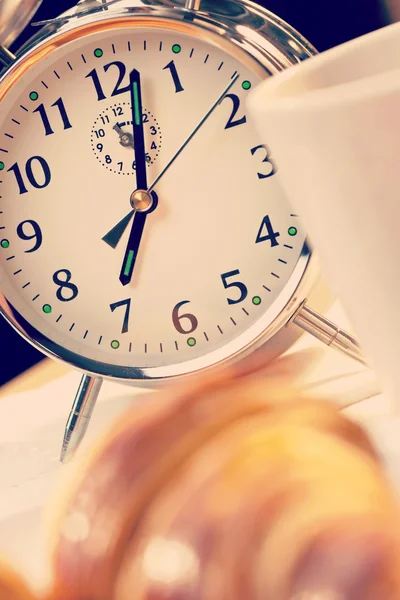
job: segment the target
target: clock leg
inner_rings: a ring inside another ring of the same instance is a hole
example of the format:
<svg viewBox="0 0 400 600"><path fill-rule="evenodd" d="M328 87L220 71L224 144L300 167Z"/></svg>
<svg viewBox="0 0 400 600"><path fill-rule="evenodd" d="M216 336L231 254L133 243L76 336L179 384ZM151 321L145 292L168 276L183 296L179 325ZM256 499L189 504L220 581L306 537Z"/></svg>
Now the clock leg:
<svg viewBox="0 0 400 600"><path fill-rule="evenodd" d="M337 350L359 362L367 366L368 365L362 354L361 348L355 338L306 305L306 301L304 301L289 322L293 322L325 344Z"/></svg>
<svg viewBox="0 0 400 600"><path fill-rule="evenodd" d="M66 426L60 459L62 463L67 463L72 457L84 437L90 421L103 381L102 379L84 375L81 380Z"/></svg>

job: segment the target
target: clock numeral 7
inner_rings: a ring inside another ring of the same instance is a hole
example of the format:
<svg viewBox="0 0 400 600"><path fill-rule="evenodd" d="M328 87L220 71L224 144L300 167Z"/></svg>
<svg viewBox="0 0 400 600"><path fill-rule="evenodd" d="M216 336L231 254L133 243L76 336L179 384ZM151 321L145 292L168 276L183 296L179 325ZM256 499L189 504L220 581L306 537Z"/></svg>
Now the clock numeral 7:
<svg viewBox="0 0 400 600"><path fill-rule="evenodd" d="M125 307L125 310L123 323L122 330L122 334L128 333L129 328L129 324L131 304L131 298L109 305L112 312L119 308Z"/></svg>
<svg viewBox="0 0 400 600"><path fill-rule="evenodd" d="M45 130L45 135L47 136L55 133L50 124L49 118L44 104L40 104L33 112L39 114L42 120ZM59 111L63 124L64 130L72 128L72 126L69 120L62 97L58 99L58 100L51 105L51 107L57 107Z"/></svg>

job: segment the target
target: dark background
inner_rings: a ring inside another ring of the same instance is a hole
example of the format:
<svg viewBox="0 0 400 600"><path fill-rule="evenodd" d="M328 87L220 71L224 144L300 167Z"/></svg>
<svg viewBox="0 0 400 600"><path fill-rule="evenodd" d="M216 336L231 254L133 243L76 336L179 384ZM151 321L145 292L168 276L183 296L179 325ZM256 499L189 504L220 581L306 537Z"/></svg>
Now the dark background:
<svg viewBox="0 0 400 600"><path fill-rule="evenodd" d="M275 13L288 22L297 29L320 51L324 50L388 24L391 19L383 1L375 0L265 0L258 3ZM42 359L42 355L27 343L0 317L0 386ZM42 20L54 17L76 4L78 0L44 0L41 7L35 16L35 20ZM12 47L14 51L35 32L34 28L29 26ZM399 0L388 0L394 7Z"/></svg>

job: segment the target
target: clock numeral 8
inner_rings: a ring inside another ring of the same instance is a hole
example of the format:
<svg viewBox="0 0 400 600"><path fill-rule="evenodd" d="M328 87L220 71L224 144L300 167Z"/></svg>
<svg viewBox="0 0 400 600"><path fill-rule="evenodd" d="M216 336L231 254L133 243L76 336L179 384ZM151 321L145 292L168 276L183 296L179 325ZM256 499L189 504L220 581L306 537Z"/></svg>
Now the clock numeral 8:
<svg viewBox="0 0 400 600"><path fill-rule="evenodd" d="M71 283L72 274L69 270L65 269L61 269L53 275L53 281L59 288L56 293L57 299L63 302L68 302L73 300L77 297L79 292L78 288L75 284ZM64 276L62 280L60 276Z"/></svg>
<svg viewBox="0 0 400 600"><path fill-rule="evenodd" d="M179 311L181 307L191 302L189 301L183 301L178 303L173 310L172 317L175 328L179 333L185 335L193 333L197 329L198 325L198 320L193 314L187 313L179 315ZM182 322L185 319L190 323L185 324L187 328L185 329ZM188 327L189 324L191 325Z"/></svg>

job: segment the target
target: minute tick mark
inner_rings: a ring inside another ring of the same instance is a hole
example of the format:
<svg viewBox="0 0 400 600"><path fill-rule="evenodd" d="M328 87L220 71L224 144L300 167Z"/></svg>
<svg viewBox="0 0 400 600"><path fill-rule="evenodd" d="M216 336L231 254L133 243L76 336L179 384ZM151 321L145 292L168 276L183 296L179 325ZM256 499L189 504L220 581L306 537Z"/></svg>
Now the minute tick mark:
<svg viewBox="0 0 400 600"><path fill-rule="evenodd" d="M5 133L5 136L11 139L14 139L14 136L10 135L12 134Z"/></svg>
<svg viewBox="0 0 400 600"><path fill-rule="evenodd" d="M269 292L271 292L271 289L264 285L263 284L263 288Z"/></svg>
<svg viewBox="0 0 400 600"><path fill-rule="evenodd" d="M224 64L224 61L222 62L221 63L218 68L218 70L219 72Z"/></svg>
<svg viewBox="0 0 400 600"><path fill-rule="evenodd" d="M192 58L192 57L194 53L194 48L193 48L190 53L189 57Z"/></svg>
<svg viewBox="0 0 400 600"><path fill-rule="evenodd" d="M100 336L98 343L99 346L102 342L103 336Z"/></svg>
<svg viewBox="0 0 400 600"><path fill-rule="evenodd" d="M24 111L29 112L27 108L25 106L21 105L20 106Z"/></svg>
<svg viewBox="0 0 400 600"><path fill-rule="evenodd" d="M5 260L9 261L15 258L15 255L9 257Z"/></svg>
<svg viewBox="0 0 400 600"><path fill-rule="evenodd" d="M74 329L75 325L75 323L73 323L69 329L69 333L70 332Z"/></svg>
<svg viewBox="0 0 400 600"><path fill-rule="evenodd" d="M223 332L220 326L218 325L217 327L221 334L223 334Z"/></svg>
<svg viewBox="0 0 400 600"><path fill-rule="evenodd" d="M282 259L278 259L278 261L282 263L287 265L287 261L286 261Z"/></svg>
<svg viewBox="0 0 400 600"><path fill-rule="evenodd" d="M14 271L14 275L17 275L22 272L22 269L17 270L15 273Z"/></svg>
<svg viewBox="0 0 400 600"><path fill-rule="evenodd" d="M114 55L116 53L115 46L116 45L112 44L112 49Z"/></svg>
<svg viewBox="0 0 400 600"><path fill-rule="evenodd" d="M57 324L61 319L63 315L61 315L63 314L59 315L58 319L56 321Z"/></svg>
<svg viewBox="0 0 400 600"><path fill-rule="evenodd" d="M130 53L131 49L131 44L129 40L128 42L128 50Z"/></svg>
<svg viewBox="0 0 400 600"><path fill-rule="evenodd" d="M70 70L71 70L72 72L73 68L70 63L71 62L67 61L67 64Z"/></svg>
<svg viewBox="0 0 400 600"><path fill-rule="evenodd" d="M209 341L209 339L206 332L204 332L204 336L207 342Z"/></svg>
<svg viewBox="0 0 400 600"><path fill-rule="evenodd" d="M209 54L208 53L204 61L204 64L206 64L209 58Z"/></svg>
<svg viewBox="0 0 400 600"><path fill-rule="evenodd" d="M285 244L284 243L284 247L288 248L289 249L293 249L293 247L289 245Z"/></svg>
<svg viewBox="0 0 400 600"><path fill-rule="evenodd" d="M274 277L279 279L280 277L280 276L273 272L271 272L271 275L274 276Z"/></svg>
<svg viewBox="0 0 400 600"><path fill-rule="evenodd" d="M179 350L179 348L178 343L179 342L175 341L175 347L178 352Z"/></svg>
<svg viewBox="0 0 400 600"><path fill-rule="evenodd" d="M40 296L40 294L38 294L31 300L33 301L37 300Z"/></svg>
<svg viewBox="0 0 400 600"><path fill-rule="evenodd" d="M57 78L60 79L60 77L58 73L54 70L55 71L53 71Z"/></svg>
<svg viewBox="0 0 400 600"><path fill-rule="evenodd" d="M0 148L0 152L8 153L8 150Z"/></svg>
<svg viewBox="0 0 400 600"><path fill-rule="evenodd" d="M87 62L85 56L82 54L81 53L81 57L84 63L86 64Z"/></svg>
<svg viewBox="0 0 400 600"><path fill-rule="evenodd" d="M22 124L21 123L13 118L12 121L18 125Z"/></svg>
<svg viewBox="0 0 400 600"><path fill-rule="evenodd" d="M230 319L235 326L237 325L237 324L233 318L231 316Z"/></svg>
<svg viewBox="0 0 400 600"><path fill-rule="evenodd" d="M249 315L249 314L245 308L242 308L242 310L248 317Z"/></svg>
<svg viewBox="0 0 400 600"><path fill-rule="evenodd" d="M49 89L47 85L44 81L41 81L42 85L47 89Z"/></svg>
<svg viewBox="0 0 400 600"><path fill-rule="evenodd" d="M86 338L88 334L88 330L86 330L85 335L84 333L83 339L87 339Z"/></svg>
<svg viewBox="0 0 400 600"><path fill-rule="evenodd" d="M163 43L161 40L159 47L159 51L162 51L163 47Z"/></svg>

